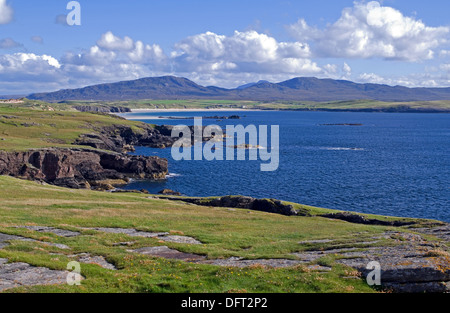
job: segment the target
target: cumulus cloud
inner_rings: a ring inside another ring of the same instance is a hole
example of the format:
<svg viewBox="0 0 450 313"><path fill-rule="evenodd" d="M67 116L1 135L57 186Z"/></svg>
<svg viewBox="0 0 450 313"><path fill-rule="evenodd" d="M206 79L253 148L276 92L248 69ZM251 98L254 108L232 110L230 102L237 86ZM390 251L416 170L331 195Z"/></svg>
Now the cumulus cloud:
<svg viewBox="0 0 450 313"><path fill-rule="evenodd" d="M278 42L275 38L253 31L240 32L236 30L232 36L219 35L212 32L208 32L189 37L175 45L176 50L172 54L173 61L178 70L201 71L234 71L260 73L274 73L276 72L298 74L304 74L319 73L321 70L316 63L310 60L311 53L308 45L300 42Z"/></svg>
<svg viewBox="0 0 450 313"><path fill-rule="evenodd" d="M101 36L101 38L97 41L97 45L101 48L106 50L115 51L130 51L134 46L134 41L129 37L120 38L116 36L110 31Z"/></svg>
<svg viewBox="0 0 450 313"><path fill-rule="evenodd" d="M103 34L96 44L89 49L78 54L68 53L63 57L64 63L76 65L93 66L104 66L114 64L119 64L126 68L130 68L130 65L146 65L158 67L164 66L166 61L167 57L160 46L155 44L145 44L141 41L135 41L129 37L121 38L108 31L107 33Z"/></svg>
<svg viewBox="0 0 450 313"><path fill-rule="evenodd" d="M60 82L66 79L61 70L61 65L57 59L47 55L38 55L31 53L14 53L16 54L0 55L0 79L2 82L2 89L3 93L22 93L31 90L48 90L49 86L61 86Z"/></svg>
<svg viewBox="0 0 450 313"><path fill-rule="evenodd" d="M405 16L399 11L391 7L383 6L377 1L366 2L356 2L354 7L344 9L340 18L334 23L329 25L324 29L319 29L308 25L305 20L301 19L296 23L288 27L291 33L299 40L313 40L317 56L332 57L363 58L371 58L375 57L411 61L418 61L432 59L435 54L435 49L447 42L446 38L450 31L450 27L429 27L420 20Z"/></svg>
<svg viewBox="0 0 450 313"><path fill-rule="evenodd" d="M12 8L6 1L7 0L0 0L0 24L7 24L11 22L12 21L14 12Z"/></svg>

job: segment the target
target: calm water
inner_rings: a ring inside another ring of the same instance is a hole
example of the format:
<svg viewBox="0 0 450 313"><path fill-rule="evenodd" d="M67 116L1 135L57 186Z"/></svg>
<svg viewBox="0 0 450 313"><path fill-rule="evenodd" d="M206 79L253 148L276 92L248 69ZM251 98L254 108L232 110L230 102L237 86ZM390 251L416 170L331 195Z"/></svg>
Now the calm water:
<svg viewBox="0 0 450 313"><path fill-rule="evenodd" d="M136 154L155 155L169 159L171 175L164 182L136 181L128 185L127 189L146 189L153 193L169 188L190 196L215 196L239 194L256 197L270 197L320 207L385 215L440 219L450 223L450 114L404 114L356 113L247 111L238 113L234 112L133 113L124 115L154 124L193 124L193 120L148 119L152 116L226 116L236 114L244 116L241 120L228 120L221 122L213 120L204 120L204 124L217 124L223 126L230 124L280 125L280 166L276 172L260 172L260 161L173 161L170 148L165 150L138 147ZM338 123L360 123L364 126L321 126L321 124L334 124Z"/></svg>

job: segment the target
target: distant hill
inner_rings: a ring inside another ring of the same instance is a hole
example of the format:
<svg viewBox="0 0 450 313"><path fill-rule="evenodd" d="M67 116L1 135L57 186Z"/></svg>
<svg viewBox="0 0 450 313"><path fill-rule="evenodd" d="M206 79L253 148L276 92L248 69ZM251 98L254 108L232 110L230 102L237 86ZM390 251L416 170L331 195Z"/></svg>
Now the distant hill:
<svg viewBox="0 0 450 313"><path fill-rule="evenodd" d="M251 87L252 87L259 84L269 83L270 82L263 80L261 80L255 83L249 83L238 87L235 89L241 90Z"/></svg>
<svg viewBox="0 0 450 313"><path fill-rule="evenodd" d="M361 84L343 80L323 79L308 77L300 77L278 83L263 81L242 86L235 89L226 89L212 86L206 87L197 84L185 78L169 76L162 77L152 77L129 81L97 85L76 89L69 89L46 93L38 93L27 96L30 99L54 102L72 100L99 100L107 101L151 99L155 100L164 99L212 99L235 100L274 101L286 100L309 101L337 101L367 99L383 101L419 101L450 100L450 88L410 88L399 86L392 86L376 84Z"/></svg>

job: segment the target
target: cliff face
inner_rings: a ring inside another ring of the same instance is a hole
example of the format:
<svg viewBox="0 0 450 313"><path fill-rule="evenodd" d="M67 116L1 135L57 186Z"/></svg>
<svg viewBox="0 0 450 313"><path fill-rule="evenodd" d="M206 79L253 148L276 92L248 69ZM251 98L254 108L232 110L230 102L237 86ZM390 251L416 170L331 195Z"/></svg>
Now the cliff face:
<svg viewBox="0 0 450 313"><path fill-rule="evenodd" d="M134 156L110 152L105 152L83 149L43 149L39 150L32 150L24 152L6 152L0 151L0 175L8 175L33 180L43 181L47 183L59 186L73 188L88 188L100 185L106 181L127 182L130 178L155 179L163 179L168 172L168 164L167 160L156 157L150 157Z"/></svg>
<svg viewBox="0 0 450 313"><path fill-rule="evenodd" d="M154 128L149 125L142 125L139 131L133 130L130 126L117 125L115 126L100 128L96 133L84 134L73 144L79 145L88 146L98 149L109 150L117 152L126 152L130 150L131 146L137 145L155 148L164 148L172 146L177 139L171 137L171 129L163 126Z"/></svg>

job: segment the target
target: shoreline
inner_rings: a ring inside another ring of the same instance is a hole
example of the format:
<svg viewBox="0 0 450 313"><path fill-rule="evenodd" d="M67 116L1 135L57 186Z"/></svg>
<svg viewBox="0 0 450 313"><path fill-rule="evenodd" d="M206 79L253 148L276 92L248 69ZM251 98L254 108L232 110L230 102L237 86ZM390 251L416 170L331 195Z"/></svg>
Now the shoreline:
<svg viewBox="0 0 450 313"><path fill-rule="evenodd" d="M138 113L154 113L175 112L225 112L237 112L242 111L240 112L257 111L263 111L265 110L255 109L224 109L208 109L204 108L206 109L131 109L131 112L127 113L123 113L121 114Z"/></svg>
<svg viewBox="0 0 450 313"><path fill-rule="evenodd" d="M309 109L294 108L290 109L278 109L274 108L258 109L244 109L228 108L218 109L220 108L212 109L203 108L201 109L131 109L130 108L131 112L121 113L115 113L118 114L149 113L160 113L195 112L249 112L253 111L258 112L268 111L281 112L285 111L298 112L317 112L352 113L398 113L421 114L450 114L450 110L430 109L413 109L401 110L389 108L366 108L344 109L319 108Z"/></svg>

